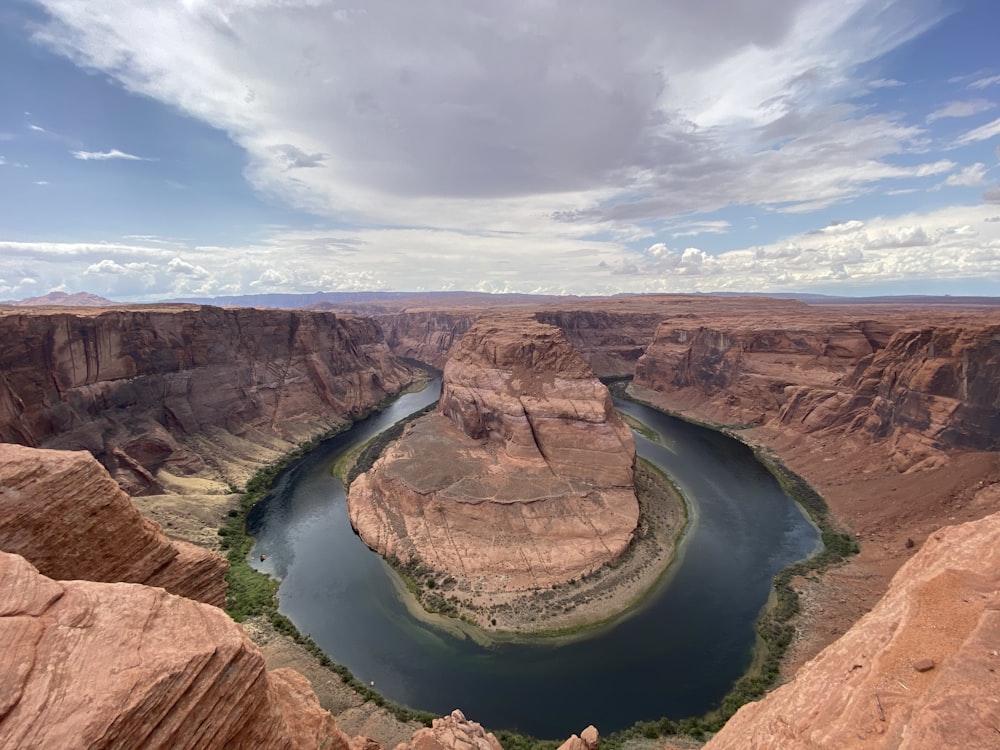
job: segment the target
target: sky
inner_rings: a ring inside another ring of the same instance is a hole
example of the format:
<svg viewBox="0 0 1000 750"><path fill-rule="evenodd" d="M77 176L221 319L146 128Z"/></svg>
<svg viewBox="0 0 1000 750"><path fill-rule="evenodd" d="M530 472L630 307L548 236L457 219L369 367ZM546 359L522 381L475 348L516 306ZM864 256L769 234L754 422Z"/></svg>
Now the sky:
<svg viewBox="0 0 1000 750"><path fill-rule="evenodd" d="M585 295L668 292L795 292L851 295L1000 293L1000 4L994 0L576 0L508 0L504 2L367 0L7 0L0 4L0 300L82 290L125 302L272 292L460 290Z"/></svg>

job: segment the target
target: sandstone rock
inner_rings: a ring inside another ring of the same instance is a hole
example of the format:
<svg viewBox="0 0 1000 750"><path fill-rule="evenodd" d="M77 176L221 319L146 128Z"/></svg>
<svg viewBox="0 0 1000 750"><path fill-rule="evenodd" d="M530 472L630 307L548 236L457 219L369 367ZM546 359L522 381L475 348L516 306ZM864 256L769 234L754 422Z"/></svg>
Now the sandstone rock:
<svg viewBox="0 0 1000 750"><path fill-rule="evenodd" d="M348 750L348 739L338 730L330 714L321 709L305 678L289 669L266 673L263 657L238 626L220 610L148 586L81 581L57 582L43 576L20 556L0 553L0 730L0 746L14 748L161 748L165 750L222 748L331 749Z"/></svg>
<svg viewBox="0 0 1000 750"><path fill-rule="evenodd" d="M590 725L578 736L574 734L559 747L559 750L597 750L599 743L599 735L596 727Z"/></svg>
<svg viewBox="0 0 1000 750"><path fill-rule="evenodd" d="M196 475L216 480L219 494L246 481L257 469L306 440L356 418L411 381L410 371L391 355L374 321L328 313L161 305L127 309L31 313L9 310L0 312L0 440L32 446L91 451L126 490L136 495L162 492L161 475Z"/></svg>
<svg viewBox="0 0 1000 750"><path fill-rule="evenodd" d="M446 365L440 411L415 422L372 468L352 484L347 502L352 522L368 546L405 563L416 561L459 580L458 587L482 595L539 589L583 575L618 557L629 546L639 515L633 484L635 449L631 433L612 407L609 394L558 329L521 317L474 324Z"/></svg>
<svg viewBox="0 0 1000 750"><path fill-rule="evenodd" d="M792 681L757 702L744 706L706 746L706 750L782 748L789 750L820 748L970 748L996 748L1000 721L1000 660L995 655L1000 638L1000 513L981 520L943 529L930 537L921 550L897 572L884 598L848 632L802 668ZM938 666L923 672L914 669L924 659Z"/></svg>
<svg viewBox="0 0 1000 750"><path fill-rule="evenodd" d="M461 710L455 710L448 716L433 720L431 728L425 728L415 732L410 742L399 744L395 750L504 750L492 733L487 733L480 724L467 720Z"/></svg>
<svg viewBox="0 0 1000 750"><path fill-rule="evenodd" d="M47 576L57 579L80 579L111 582L125 581L163 587L170 592L219 606L225 605L226 587L224 575L228 565L219 555L185 542L168 540L158 525L142 517L126 495L90 453L36 449L0 443L0 550L22 555Z"/></svg>

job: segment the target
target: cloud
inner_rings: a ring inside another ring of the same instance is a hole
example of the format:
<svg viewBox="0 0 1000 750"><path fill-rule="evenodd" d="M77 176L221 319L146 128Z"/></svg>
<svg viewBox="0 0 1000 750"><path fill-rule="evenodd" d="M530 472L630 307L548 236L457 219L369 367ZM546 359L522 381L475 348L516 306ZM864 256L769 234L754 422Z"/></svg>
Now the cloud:
<svg viewBox="0 0 1000 750"><path fill-rule="evenodd" d="M1000 204L1000 184L987 190L982 193L982 198L986 203Z"/></svg>
<svg viewBox="0 0 1000 750"><path fill-rule="evenodd" d="M969 84L969 88L980 89L987 88L987 87L1000 84L1000 75L992 75L994 76L983 77Z"/></svg>
<svg viewBox="0 0 1000 750"><path fill-rule="evenodd" d="M954 141L954 147L962 146L990 139L1000 134L1000 117L991 122L967 132Z"/></svg>
<svg viewBox="0 0 1000 750"><path fill-rule="evenodd" d="M875 89L901 87L906 84L904 82L894 79L877 79L869 82L870 87Z"/></svg>
<svg viewBox="0 0 1000 750"><path fill-rule="evenodd" d="M973 187L983 185L985 178L985 164L978 162L964 168L957 173L951 175L946 179L945 184L949 186L962 186Z"/></svg>
<svg viewBox="0 0 1000 750"><path fill-rule="evenodd" d="M996 103L985 99L977 99L968 101L956 101L950 102L928 115L927 121L930 122L945 118L959 118L972 116L987 111L996 107Z"/></svg>
<svg viewBox="0 0 1000 750"><path fill-rule="evenodd" d="M887 79L859 80L862 66L919 35L943 16L932 6L895 1L779 0L752 8L740 0L709 0L695 4L640 0L618 5L591 3L582 8L520 0L480 7L438 0L419 6L384 0L366 2L362 12L334 13L321 2L267 0L239 3L96 0L86 3L40 0L51 18L35 37L84 67L104 72L130 91L159 100L227 133L248 155L247 177L258 190L314 214L373 225L485 231L538 231L560 218L563 232L585 233L588 223L612 221L616 232L633 232L632 221L663 220L738 204L767 206L783 211L807 211L862 196L880 181L912 175L892 158L921 144L926 133L895 114L876 114L851 104L860 86L885 87Z"/></svg>
<svg viewBox="0 0 1000 750"><path fill-rule="evenodd" d="M731 222L723 220L706 220L702 221L693 222L684 225L677 231L671 233L671 237L695 236L701 234L725 234L731 229Z"/></svg>
<svg viewBox="0 0 1000 750"><path fill-rule="evenodd" d="M153 159L139 156L121 151L117 149L112 149L105 152L81 151L79 150L71 152L74 158L81 160L95 160L100 161L117 159L139 161L152 161Z"/></svg>
<svg viewBox="0 0 1000 750"><path fill-rule="evenodd" d="M47 133L48 131L42 127L35 124L29 124L28 127L31 131L42 133Z"/></svg>
<svg viewBox="0 0 1000 750"><path fill-rule="evenodd" d="M0 166L2 166L6 164L7 163L5 159L1 154L0 157Z"/></svg>

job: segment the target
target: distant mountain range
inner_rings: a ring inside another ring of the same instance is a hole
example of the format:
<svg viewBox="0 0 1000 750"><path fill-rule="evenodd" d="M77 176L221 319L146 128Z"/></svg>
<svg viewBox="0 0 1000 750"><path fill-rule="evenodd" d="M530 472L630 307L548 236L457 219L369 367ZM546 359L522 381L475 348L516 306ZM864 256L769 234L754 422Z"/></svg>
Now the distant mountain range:
<svg viewBox="0 0 1000 750"><path fill-rule="evenodd" d="M118 303L103 297L86 292L81 292L70 294L59 291L54 291L45 295L26 298L19 300L8 300L0 301L0 305L7 305L20 307L45 306L93 307L113 306Z"/></svg>
<svg viewBox="0 0 1000 750"><path fill-rule="evenodd" d="M371 311L381 305L396 309L403 307L452 307L467 306L474 307L530 305L565 302L582 298L577 296L518 294L497 294L463 291L415 292L364 291L360 292L333 292L256 294L178 298L162 302L221 306L275 308L348 309L356 306ZM1000 297L935 295L888 295L863 297L800 293L771 293L718 292L700 293L694 296L749 296L796 300L815 305L878 304L981 306L1000 306ZM24 307L35 306L99 307L123 304L86 292L70 293L54 291L45 295L17 300L0 301L0 305ZM619 294L614 297L636 297L645 295Z"/></svg>

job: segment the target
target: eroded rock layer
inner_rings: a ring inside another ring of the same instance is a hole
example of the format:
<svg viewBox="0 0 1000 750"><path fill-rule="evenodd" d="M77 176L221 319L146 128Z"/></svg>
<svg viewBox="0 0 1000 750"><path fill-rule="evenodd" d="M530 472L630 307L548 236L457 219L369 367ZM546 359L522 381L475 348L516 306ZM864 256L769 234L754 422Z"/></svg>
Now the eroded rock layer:
<svg viewBox="0 0 1000 750"><path fill-rule="evenodd" d="M219 609L170 594L161 589L135 584L53 580L42 575L21 556L0 552L0 681L0 746L14 748L160 748L174 750L242 747L283 749L348 748L348 739L338 730L330 714L321 709L305 678L291 670L265 671L263 657L241 629Z"/></svg>
<svg viewBox="0 0 1000 750"><path fill-rule="evenodd" d="M849 631L802 668L793 680L758 702L744 706L706 746L706 750L783 748L789 750L821 748L912 749L958 747L971 749L997 748L1000 723L1000 654L1000 513L975 522L946 528L932 535L918 554L899 570L882 600Z"/></svg>
<svg viewBox="0 0 1000 750"><path fill-rule="evenodd" d="M446 367L439 411L416 421L371 469L352 483L348 503L352 522L369 547L405 563L416 561L460 579L460 587L482 594L534 590L577 577L617 558L629 545L639 517L633 482L635 450L630 431L614 411L608 392L558 329L527 318L513 317L474 325L454 350Z"/></svg>
<svg viewBox="0 0 1000 750"><path fill-rule="evenodd" d="M410 382L411 372L390 353L374 321L332 313L181 306L148 306L134 309L42 313L0 312L0 440L32 446L90 451L131 495L185 490L184 477L196 476L209 481L196 487L200 491L223 493L243 483L256 469L309 438L349 422Z"/></svg>
<svg viewBox="0 0 1000 750"><path fill-rule="evenodd" d="M692 406L699 414L724 423L764 425L788 432L858 435L873 441L887 441L895 468L905 470L940 464L951 449L996 450L1000 445L1000 400L996 383L1000 365L1000 325L977 325L912 328L886 321L827 322L798 320L781 327L743 324L721 327L663 322L636 368L635 385L673 396L679 404Z"/></svg>
<svg viewBox="0 0 1000 750"><path fill-rule="evenodd" d="M24 556L48 578L140 583L162 587L175 594L224 607L226 594L226 561L213 552L182 541L170 541L158 525L144 518L106 471L88 452L33 449L13 444L0 444L0 550Z"/></svg>

